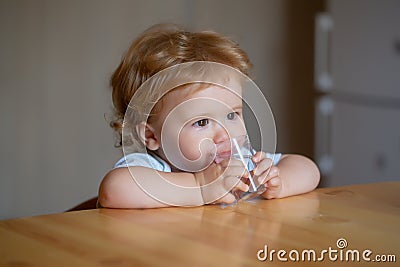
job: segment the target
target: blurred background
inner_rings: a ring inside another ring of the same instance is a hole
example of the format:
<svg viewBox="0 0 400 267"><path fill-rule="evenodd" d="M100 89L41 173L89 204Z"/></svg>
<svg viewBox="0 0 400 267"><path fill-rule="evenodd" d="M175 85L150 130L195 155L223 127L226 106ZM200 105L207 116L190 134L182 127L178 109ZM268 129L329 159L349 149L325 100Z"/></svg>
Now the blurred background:
<svg viewBox="0 0 400 267"><path fill-rule="evenodd" d="M129 45L143 30L156 23L169 22L181 24L192 30L214 30L233 38L248 53L255 67L252 77L266 96L274 113L277 130L277 152L304 154L317 162L323 174L320 187L400 179L400 18L400 1L392 0L253 0L249 1L173 0L117 0L111 1L99 0L0 0L0 116L1 120L0 181L0 219L62 212L96 195L102 178L123 154L114 145L116 140L106 118L110 117L112 108L109 79Z"/></svg>

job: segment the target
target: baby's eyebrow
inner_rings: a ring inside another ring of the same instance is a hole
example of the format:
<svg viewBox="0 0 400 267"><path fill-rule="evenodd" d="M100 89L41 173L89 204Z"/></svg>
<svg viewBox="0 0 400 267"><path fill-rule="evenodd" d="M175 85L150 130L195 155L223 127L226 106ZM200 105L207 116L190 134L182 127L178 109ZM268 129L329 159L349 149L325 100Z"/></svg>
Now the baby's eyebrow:
<svg viewBox="0 0 400 267"><path fill-rule="evenodd" d="M242 105L238 105L238 106L233 107L230 109L234 110L243 109L243 106Z"/></svg>
<svg viewBox="0 0 400 267"><path fill-rule="evenodd" d="M200 113L202 114L197 114L194 116L192 116L191 120L198 120L211 118L214 116L210 113Z"/></svg>

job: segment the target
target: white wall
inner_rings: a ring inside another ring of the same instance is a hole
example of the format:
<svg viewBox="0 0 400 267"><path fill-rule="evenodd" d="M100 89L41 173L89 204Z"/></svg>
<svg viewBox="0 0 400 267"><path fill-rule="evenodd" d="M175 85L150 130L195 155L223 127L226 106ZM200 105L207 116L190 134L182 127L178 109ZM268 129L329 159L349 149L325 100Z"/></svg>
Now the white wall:
<svg viewBox="0 0 400 267"><path fill-rule="evenodd" d="M2 1L0 6L1 44L1 98L0 102L1 116L1 141L0 218L5 218L63 211L80 202L96 195L100 180L120 156L119 150L114 148L114 135L103 116L111 113L111 103L108 82L110 75L119 62L121 56L133 38L150 25L163 20L180 22L184 21L184 2L179 1L159 1Z"/></svg>
<svg viewBox="0 0 400 267"><path fill-rule="evenodd" d="M108 80L131 41L142 31L154 23L165 22L183 23L193 28L217 30L236 39L249 54L255 66L256 81L275 104L277 118L284 118L284 102L287 73L285 66L285 42L287 26L285 21L287 1L274 0L270 1L192 1L188 0L160 1L149 0L143 1L71 1L67 0L6 1L0 0L0 114L1 122L0 143L0 219L50 213L63 211L97 194L98 186L103 176L120 156L120 150L113 148L114 136L103 116L111 113L111 101Z"/></svg>

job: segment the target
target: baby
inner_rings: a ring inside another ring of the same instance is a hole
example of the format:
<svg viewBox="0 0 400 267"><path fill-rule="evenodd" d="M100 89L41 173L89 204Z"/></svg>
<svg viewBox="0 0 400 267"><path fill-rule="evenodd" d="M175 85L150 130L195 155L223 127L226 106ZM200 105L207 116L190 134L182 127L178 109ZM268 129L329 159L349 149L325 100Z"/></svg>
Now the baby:
<svg viewBox="0 0 400 267"><path fill-rule="evenodd" d="M215 32L187 32L174 25L156 25L143 33L130 47L111 79L116 118L110 125L118 132L125 156L116 163L114 168L104 177L99 190L99 203L100 207L119 208L151 208L171 206L196 206L214 203L232 203L237 200L238 192L247 192L252 178L261 183L266 190L260 195L266 199L279 198L311 191L317 186L320 176L318 169L312 161L300 155L291 155L271 154L258 151L250 158L256 166L253 170L247 168L242 160L232 157L231 137L248 135L243 120L243 105L242 96L245 80L252 66L245 52L233 41Z"/></svg>

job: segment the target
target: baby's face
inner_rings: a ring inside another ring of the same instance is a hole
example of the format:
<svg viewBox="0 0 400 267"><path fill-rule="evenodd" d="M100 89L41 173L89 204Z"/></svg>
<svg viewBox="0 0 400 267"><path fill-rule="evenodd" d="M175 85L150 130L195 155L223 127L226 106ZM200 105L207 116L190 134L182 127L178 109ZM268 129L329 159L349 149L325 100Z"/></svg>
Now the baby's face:
<svg viewBox="0 0 400 267"><path fill-rule="evenodd" d="M204 88L189 93L183 88L172 91L163 97L162 109L158 116L153 120L152 125L155 130L155 134L160 144L160 147L157 152L162 157L180 170L191 171L197 171L205 167L214 160L218 163L223 158L229 149L220 145L225 141L232 137L246 134L245 126L243 120L242 107L241 88L235 91L214 85L210 85Z"/></svg>

